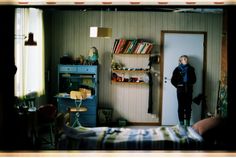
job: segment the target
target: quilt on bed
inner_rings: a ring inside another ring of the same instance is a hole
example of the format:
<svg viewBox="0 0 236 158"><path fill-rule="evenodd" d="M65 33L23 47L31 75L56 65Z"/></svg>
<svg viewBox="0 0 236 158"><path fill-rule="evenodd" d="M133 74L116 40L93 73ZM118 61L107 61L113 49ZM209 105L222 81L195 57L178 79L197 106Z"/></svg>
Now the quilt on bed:
<svg viewBox="0 0 236 158"><path fill-rule="evenodd" d="M64 145L67 149L73 149L104 150L110 150L108 149L115 150L138 150L136 149L145 150L153 150L184 149L200 149L203 141L202 137L191 127L184 128L181 126L177 125L168 127L162 126L154 128L144 129L120 128L99 127L91 128L74 128L66 127L65 132L68 139Z"/></svg>

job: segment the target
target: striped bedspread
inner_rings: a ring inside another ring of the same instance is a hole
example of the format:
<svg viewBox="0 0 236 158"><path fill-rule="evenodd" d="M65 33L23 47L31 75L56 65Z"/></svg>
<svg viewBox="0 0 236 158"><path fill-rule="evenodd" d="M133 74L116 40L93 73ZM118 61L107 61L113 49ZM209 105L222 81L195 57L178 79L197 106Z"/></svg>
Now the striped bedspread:
<svg viewBox="0 0 236 158"><path fill-rule="evenodd" d="M142 129L120 128L99 127L91 128L81 128L69 129L74 130L79 132L90 133L86 137L86 133L80 136L78 133L76 137L67 133L66 134L68 138L67 145L67 149L73 149L104 150L137 150L137 149L144 150L166 150L170 149L171 150L175 149L176 150L201 149L201 145L203 141L202 137L192 129L192 127L183 128L183 127L177 125L175 126L166 127L162 126L148 129Z"/></svg>

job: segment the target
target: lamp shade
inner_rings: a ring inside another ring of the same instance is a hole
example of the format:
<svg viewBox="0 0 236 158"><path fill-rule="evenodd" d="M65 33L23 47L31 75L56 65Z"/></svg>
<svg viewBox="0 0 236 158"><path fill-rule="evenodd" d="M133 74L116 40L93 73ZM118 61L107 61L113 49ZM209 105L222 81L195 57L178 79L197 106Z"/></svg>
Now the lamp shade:
<svg viewBox="0 0 236 158"><path fill-rule="evenodd" d="M33 33L30 32L28 38L28 39L29 40L25 41L25 45L28 46L36 46L37 44L38 43L34 41L33 37Z"/></svg>
<svg viewBox="0 0 236 158"><path fill-rule="evenodd" d="M112 28L100 27L90 27L90 37L96 38L97 37L103 37L108 38L112 36Z"/></svg>

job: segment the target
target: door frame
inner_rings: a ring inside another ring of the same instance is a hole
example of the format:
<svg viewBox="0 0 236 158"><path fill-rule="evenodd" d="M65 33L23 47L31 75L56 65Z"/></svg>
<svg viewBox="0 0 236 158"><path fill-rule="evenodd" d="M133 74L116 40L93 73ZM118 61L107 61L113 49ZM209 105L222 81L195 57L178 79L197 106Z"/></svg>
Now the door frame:
<svg viewBox="0 0 236 158"><path fill-rule="evenodd" d="M207 42L207 32L197 31L184 31L166 30L162 30L161 33L161 37L160 42L161 40L160 47L160 92L159 109L159 113L160 119L159 119L161 126L162 124L162 115L163 91L163 87L164 63L164 37L165 33L186 34L202 34L204 35L203 50L203 65L202 86L202 92L205 97L205 80L207 65L207 48L206 50ZM202 106L201 111L201 119L203 119L204 115L203 116L204 109ZM206 106L205 108L207 108Z"/></svg>

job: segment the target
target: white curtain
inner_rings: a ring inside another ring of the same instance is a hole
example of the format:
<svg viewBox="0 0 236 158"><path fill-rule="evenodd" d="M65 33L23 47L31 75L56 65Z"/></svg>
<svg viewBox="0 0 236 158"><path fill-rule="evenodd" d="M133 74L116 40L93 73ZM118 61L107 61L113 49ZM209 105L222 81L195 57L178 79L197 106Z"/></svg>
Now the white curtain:
<svg viewBox="0 0 236 158"><path fill-rule="evenodd" d="M43 19L42 10L37 9L33 8L17 8L15 12L15 64L17 67L17 71L15 77L15 96L24 96L30 93L36 92L39 96L45 94L45 89L44 66L44 40ZM35 46L25 46L24 43L28 38L29 32L32 32L34 36L34 40L38 44Z"/></svg>

